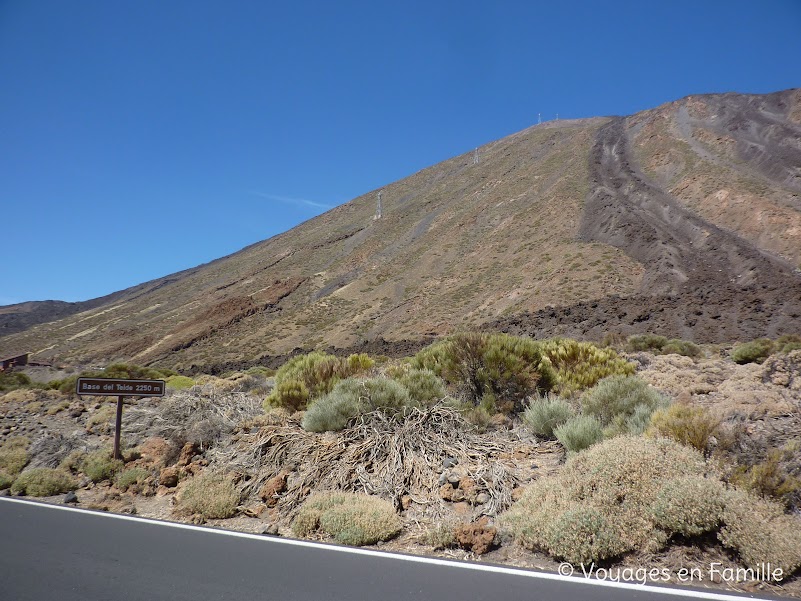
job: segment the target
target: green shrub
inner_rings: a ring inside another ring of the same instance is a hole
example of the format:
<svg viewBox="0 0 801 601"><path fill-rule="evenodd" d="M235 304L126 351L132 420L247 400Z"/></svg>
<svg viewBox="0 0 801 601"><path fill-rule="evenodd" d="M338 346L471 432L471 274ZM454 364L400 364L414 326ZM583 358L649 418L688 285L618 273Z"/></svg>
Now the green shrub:
<svg viewBox="0 0 801 601"><path fill-rule="evenodd" d="M642 433L651 414L656 410L669 405L669 400L647 384L644 380L635 376L613 376L601 380L596 386L584 393L581 399L582 412L597 419L605 428L605 436L610 437L626 433L637 434Z"/></svg>
<svg viewBox="0 0 801 601"><path fill-rule="evenodd" d="M204 473L190 479L181 491L177 507L179 512L190 515L198 515L205 519L223 519L233 516L240 501L240 495L229 478L221 474L209 473Z"/></svg>
<svg viewBox="0 0 801 601"><path fill-rule="evenodd" d="M118 473L115 479L115 484L120 490L125 491L134 486L142 484L151 474L149 470L141 467L131 467Z"/></svg>
<svg viewBox="0 0 801 601"><path fill-rule="evenodd" d="M575 411L569 403L558 397L551 396L537 397L532 399L522 415L522 422L534 433L545 438L554 438L554 429L562 425L575 415Z"/></svg>
<svg viewBox="0 0 801 601"><path fill-rule="evenodd" d="M591 387L604 378L615 375L632 375L635 371L635 365L618 356L616 351L610 348L600 348L589 342L581 342L571 339L555 338L541 342L540 346L543 354L556 372L556 383L554 390L560 394L568 396Z"/></svg>
<svg viewBox="0 0 801 601"><path fill-rule="evenodd" d="M662 351L662 350L668 342L667 337L651 334L639 334L635 335L629 336L627 340L627 349L632 352L640 352L647 351L658 353Z"/></svg>
<svg viewBox="0 0 801 601"><path fill-rule="evenodd" d="M21 473L14 482L11 488L12 493L39 497L48 496L64 493L77 488L77 482L67 473L61 470L43 467L30 469Z"/></svg>
<svg viewBox="0 0 801 601"><path fill-rule="evenodd" d="M623 554L627 549L625 542L621 538L619 530L612 520L605 513L594 507L586 507L578 505L561 512L549 526L549 545L556 550L559 556L569 562L577 564L588 564L613 558Z"/></svg>
<svg viewBox="0 0 801 601"><path fill-rule="evenodd" d="M736 363L740 364L753 363L761 363L776 349L774 344L770 339L763 338L735 346L730 355L732 360Z"/></svg>
<svg viewBox="0 0 801 601"><path fill-rule="evenodd" d="M663 354L677 354L693 358L701 356L701 348L692 342L679 339L671 339L662 347L661 352Z"/></svg>
<svg viewBox="0 0 801 601"><path fill-rule="evenodd" d="M350 420L359 415L364 409L360 394L358 380L348 379L338 383L331 392L313 402L304 414L301 424L304 430L315 432L339 431L345 428Z"/></svg>
<svg viewBox="0 0 801 601"><path fill-rule="evenodd" d="M792 351L801 349L801 336L793 334L789 335L782 335L777 339L776 344L780 352L784 353L788 353Z"/></svg>
<svg viewBox="0 0 801 601"><path fill-rule="evenodd" d="M530 339L502 334L463 333L455 335L433 344L420 351L412 360L412 365L419 369L428 369L441 377L466 401L474 405L494 403L499 410L507 413L521 411L526 397L538 392L548 392L556 382L556 376L549 362L545 360L539 344Z"/></svg>
<svg viewBox="0 0 801 601"><path fill-rule="evenodd" d="M176 390L181 390L190 388L195 385L195 381L191 377L176 375L178 376L173 376L166 380L166 386L171 389Z"/></svg>
<svg viewBox="0 0 801 601"><path fill-rule="evenodd" d="M303 410L310 401L330 392L338 381L350 377L363 373L370 369L375 364L366 354L350 355L345 359L317 351L292 358L277 371L275 377L275 388L265 401L265 409L270 406L286 408L292 410Z"/></svg>
<svg viewBox="0 0 801 601"><path fill-rule="evenodd" d="M0 470L10 476L15 476L21 472L28 463L30 459L27 449L31 441L26 437L14 437L6 440L0 447Z"/></svg>
<svg viewBox="0 0 801 601"><path fill-rule="evenodd" d="M695 536L708 532L717 530L721 522L727 494L724 486L719 480L692 475L667 481L658 492L651 510L654 523L665 531L686 536Z"/></svg>
<svg viewBox="0 0 801 601"><path fill-rule="evenodd" d="M687 476L703 477L708 470L703 457L696 451L669 440L621 436L600 443L581 453L571 455L561 472L537 480L527 488L519 501L501 517L501 524L522 545L532 550L541 549L556 557L575 563L610 560L633 550L654 552L661 548L674 531L664 530L654 522L653 508L663 490L669 483ZM689 498L684 501L692 507L695 499ZM693 516L698 512L691 507L686 510Z"/></svg>
<svg viewBox="0 0 801 601"><path fill-rule="evenodd" d="M396 378L401 385L407 389L410 398L422 405L427 406L431 405L438 401L443 399L447 394L444 381L431 370L413 368Z"/></svg>
<svg viewBox="0 0 801 601"><path fill-rule="evenodd" d="M667 407L656 411L651 415L649 434L662 436L671 438L685 445L691 446L703 452L707 449L710 437L716 432L719 422L704 407L695 407L682 403L675 403Z"/></svg>
<svg viewBox="0 0 801 601"><path fill-rule="evenodd" d="M338 492L327 492L313 495L305 501L292 524L293 533L299 537L305 537L320 529L341 544L361 546L391 539L401 530L402 524L393 507L389 502L379 498L361 494Z"/></svg>
<svg viewBox="0 0 801 601"><path fill-rule="evenodd" d="M361 380L350 378L339 382L331 392L313 402L304 415L301 425L305 430L318 432L343 430L351 419L362 413L379 410L390 416L402 416L409 408L419 406L418 402L411 398L407 389L398 382L387 378L380 377Z"/></svg>
<svg viewBox="0 0 801 601"><path fill-rule="evenodd" d="M571 418L561 425L554 429L554 435L557 439L566 449L570 453L577 453L595 444L603 439L603 429L599 421L592 416L580 415Z"/></svg>
<svg viewBox="0 0 801 601"><path fill-rule="evenodd" d="M0 471L0 490L4 490L9 488L14 483L15 477L10 475L6 472Z"/></svg>
<svg viewBox="0 0 801 601"><path fill-rule="evenodd" d="M98 482L111 479L123 466L123 462L112 458L110 451L101 449L87 454L80 463L79 470L87 476L94 482Z"/></svg>
<svg viewBox="0 0 801 601"><path fill-rule="evenodd" d="M772 569L778 568L782 570L782 579L788 576L801 566L801 520L794 516L785 515L782 506L775 502L758 498L740 491L730 491L723 514L724 527L720 531L718 536L723 545L736 551L745 565L753 569L758 569L764 564L770 563Z"/></svg>
<svg viewBox="0 0 801 601"><path fill-rule="evenodd" d="M6 392L18 389L31 387L33 383L29 376L20 372L10 371L0 371L0 392Z"/></svg>

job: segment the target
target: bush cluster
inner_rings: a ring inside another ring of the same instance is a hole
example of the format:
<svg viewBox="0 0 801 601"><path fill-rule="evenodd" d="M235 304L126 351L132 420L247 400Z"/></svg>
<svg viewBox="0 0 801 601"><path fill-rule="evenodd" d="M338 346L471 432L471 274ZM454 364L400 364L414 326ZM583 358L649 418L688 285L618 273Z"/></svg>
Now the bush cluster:
<svg viewBox="0 0 801 601"><path fill-rule="evenodd" d="M522 411L525 399L530 395L549 391L556 384L556 375L549 361L545 360L540 344L531 339L501 334L463 333L446 338L423 349L412 360L412 365L419 369L427 369L444 379L464 401L475 406L481 405L489 412L497 410L507 413L516 413Z"/></svg>
<svg viewBox="0 0 801 601"><path fill-rule="evenodd" d="M42 467L40 468L32 468L21 473L16 479L11 487L12 493L39 497L46 496L50 496L67 492L76 489L78 485L71 475L62 470L50 468Z"/></svg>
<svg viewBox="0 0 801 601"><path fill-rule="evenodd" d="M343 358L317 351L294 357L282 366L275 374L275 388L265 401L265 409L272 407L283 407L292 411L304 410L309 402L331 391L338 381L364 373L374 366L374 361L365 354L356 354Z"/></svg>
<svg viewBox="0 0 801 601"><path fill-rule="evenodd" d="M393 507L389 502L379 498L361 494L340 492L326 492L312 495L305 501L292 524L292 532L299 537L307 537L320 529L341 544L357 546L368 545L393 538L402 529L402 524Z"/></svg>
<svg viewBox="0 0 801 601"><path fill-rule="evenodd" d="M689 357L697 357L701 355L701 350L699 346L692 342L679 339L668 339L663 336L651 334L641 334L629 336L626 343L626 349L632 352L639 352L644 351L651 352L655 354L677 354Z"/></svg>
<svg viewBox="0 0 801 601"><path fill-rule="evenodd" d="M240 501L240 496L229 477L221 474L211 473L203 473L190 479L181 491L177 506L179 512L189 515L198 515L205 519L222 519L234 516Z"/></svg>
<svg viewBox="0 0 801 601"><path fill-rule="evenodd" d="M763 561L782 568L786 577L801 565L801 524L797 518L783 514L780 504L763 500L744 492L727 490L715 472L705 462L701 454L672 440L622 436L601 443L583 453L572 456L559 474L538 480L526 490L521 499L500 518L503 525L524 547L546 551L553 556L576 564L611 560L633 550L653 552L663 547L672 535L694 536L717 531L720 542L738 552L745 565L756 567Z"/></svg>
<svg viewBox="0 0 801 601"><path fill-rule="evenodd" d="M766 338L762 338L753 341L736 345L733 349L730 356L733 361L738 364L755 363L762 363L775 349L775 344L770 340Z"/></svg>

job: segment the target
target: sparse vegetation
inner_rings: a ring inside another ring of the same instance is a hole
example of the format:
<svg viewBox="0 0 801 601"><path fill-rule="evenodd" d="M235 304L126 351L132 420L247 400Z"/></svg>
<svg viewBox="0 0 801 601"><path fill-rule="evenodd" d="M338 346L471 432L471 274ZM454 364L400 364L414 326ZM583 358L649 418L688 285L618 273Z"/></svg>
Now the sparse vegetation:
<svg viewBox="0 0 801 601"><path fill-rule="evenodd" d="M319 529L342 544L360 546L388 540L400 532L402 525L392 505L383 499L355 493L329 492L315 494L305 501L292 524L292 532L299 537L308 537Z"/></svg>
<svg viewBox="0 0 801 601"><path fill-rule="evenodd" d="M204 519L221 519L232 517L235 513L240 500L240 496L229 477L221 474L209 473L204 473L190 479L181 491L177 506L178 511L187 515L198 515Z"/></svg>
<svg viewBox="0 0 801 601"><path fill-rule="evenodd" d="M77 488L77 482L67 472L57 469L41 467L43 468L32 468L21 473L16 479L11 487L12 493L38 497L49 496L67 492Z"/></svg>

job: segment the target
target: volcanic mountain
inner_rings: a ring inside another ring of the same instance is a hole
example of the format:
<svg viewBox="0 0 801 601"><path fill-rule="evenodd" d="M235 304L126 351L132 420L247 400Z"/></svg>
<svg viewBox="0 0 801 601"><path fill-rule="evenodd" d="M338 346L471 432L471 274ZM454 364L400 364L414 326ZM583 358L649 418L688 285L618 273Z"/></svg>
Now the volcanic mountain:
<svg viewBox="0 0 801 601"><path fill-rule="evenodd" d="M377 190L370 192L279 235L213 262L84 303L43 306L33 302L0 308L0 350L31 350L37 359L97 363L119 360L191 370L264 363L299 348L363 348L388 354L412 349L434 336L469 328L488 328L538 336L565 335L597 339L608 333L654 332L702 342L723 342L801 332L801 89L763 95L720 94L692 96L632 116L559 121L538 125L428 168L381 189L382 214L376 219Z"/></svg>

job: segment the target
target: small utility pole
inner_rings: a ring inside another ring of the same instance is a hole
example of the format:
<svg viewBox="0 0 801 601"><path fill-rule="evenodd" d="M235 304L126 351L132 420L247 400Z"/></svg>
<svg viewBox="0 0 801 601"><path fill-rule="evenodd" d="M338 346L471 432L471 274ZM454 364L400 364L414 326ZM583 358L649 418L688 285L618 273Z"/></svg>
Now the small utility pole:
<svg viewBox="0 0 801 601"><path fill-rule="evenodd" d="M379 191L377 194L377 204L376 213L373 220L377 220L381 219L382 215L382 192L384 191Z"/></svg>
<svg viewBox="0 0 801 601"><path fill-rule="evenodd" d="M480 162L479 157L479 151L477 147L474 151L473 158L473 164L477 165Z"/></svg>
<svg viewBox="0 0 801 601"><path fill-rule="evenodd" d="M541 113L538 113L538 120L537 124L540 125L541 123Z"/></svg>

